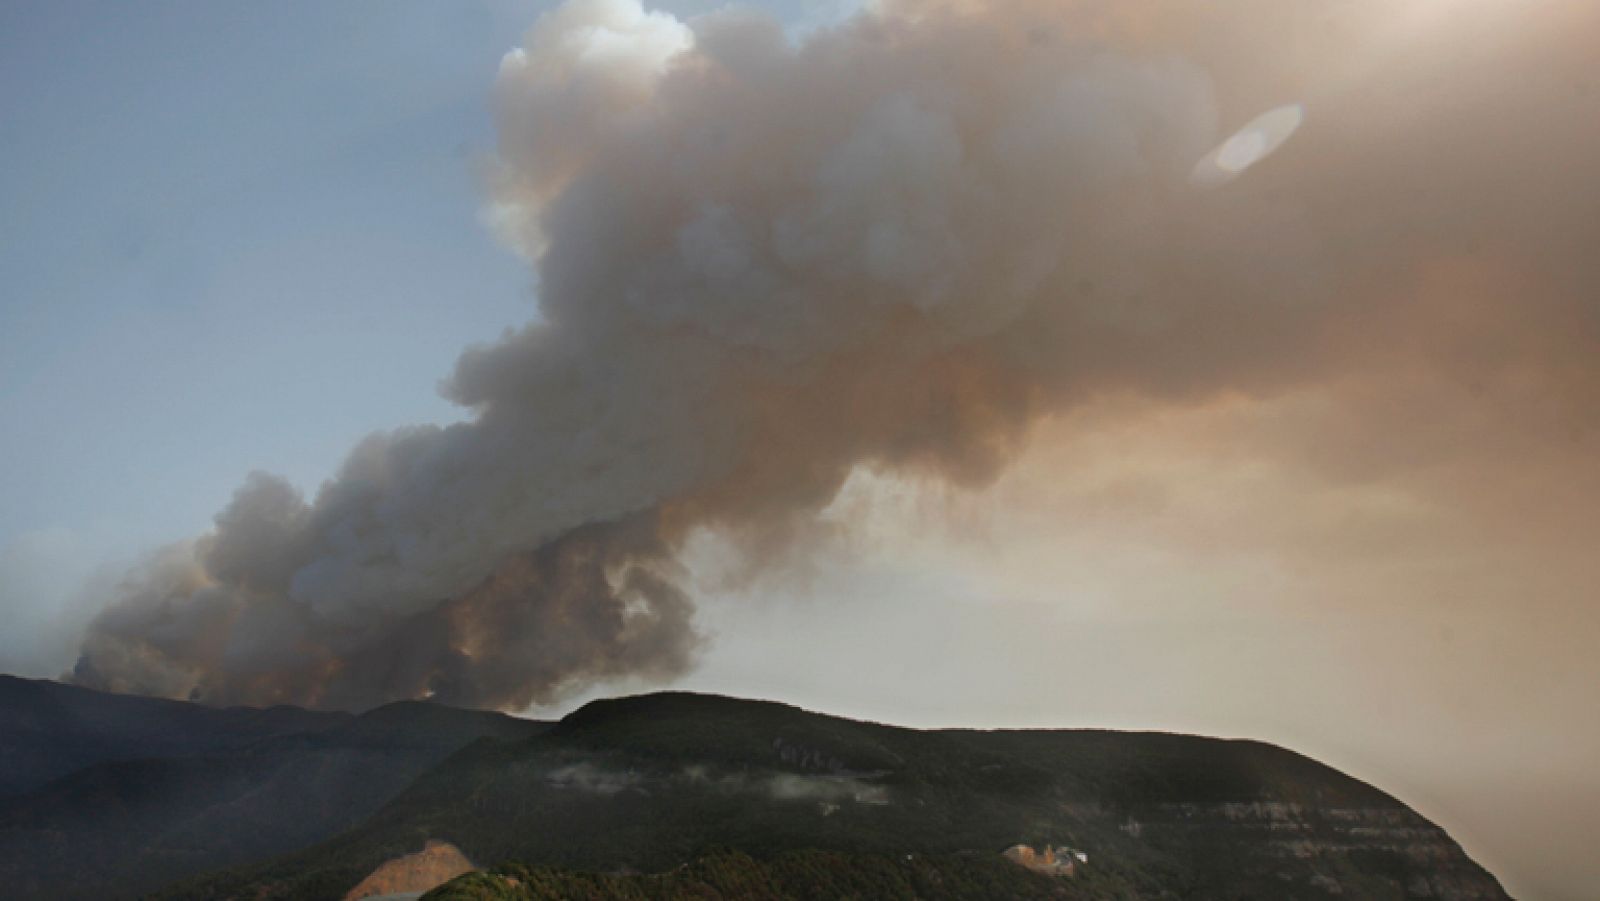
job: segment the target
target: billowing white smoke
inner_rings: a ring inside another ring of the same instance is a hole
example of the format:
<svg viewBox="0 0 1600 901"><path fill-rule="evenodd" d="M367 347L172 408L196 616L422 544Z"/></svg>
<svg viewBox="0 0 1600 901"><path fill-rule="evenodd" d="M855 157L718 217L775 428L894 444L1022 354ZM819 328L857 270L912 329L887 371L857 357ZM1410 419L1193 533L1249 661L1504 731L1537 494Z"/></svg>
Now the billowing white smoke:
<svg viewBox="0 0 1600 901"><path fill-rule="evenodd" d="M1457 64L1398 68L1389 4L1354 5L1338 15L1312 0L1192 4L1014 1L883 3L796 46L764 15L731 11L684 23L626 0L576 0L543 18L503 64L495 90L501 137L490 208L497 226L536 266L542 317L518 333L464 353L445 391L473 413L468 422L370 436L309 504L281 479L253 475L203 538L164 552L136 574L88 633L74 677L84 684L227 703L289 702L354 709L405 696L516 709L611 676L673 677L691 665L698 642L689 599L674 583L674 552L695 528L718 528L758 555L830 500L853 467L909 469L966 484L992 477L1038 417L1107 391L1177 398L1269 389L1337 364L1351 320L1386 315L1394 300L1373 287L1417 255L1473 247L1491 236L1527 257L1566 255L1583 205L1551 184L1574 144L1596 147L1595 130L1518 102L1514 92L1481 92L1480 109L1433 105L1448 78L1498 66L1503 76L1568 71L1582 54L1532 54L1509 38ZM1226 134L1271 107L1305 99L1307 125L1273 157L1219 186L1191 176ZM1558 129L1563 142L1527 147L1506 176L1503 139L1464 142L1481 120L1501 136L1518 127ZM1527 240L1500 228L1536 203L1554 240Z"/></svg>

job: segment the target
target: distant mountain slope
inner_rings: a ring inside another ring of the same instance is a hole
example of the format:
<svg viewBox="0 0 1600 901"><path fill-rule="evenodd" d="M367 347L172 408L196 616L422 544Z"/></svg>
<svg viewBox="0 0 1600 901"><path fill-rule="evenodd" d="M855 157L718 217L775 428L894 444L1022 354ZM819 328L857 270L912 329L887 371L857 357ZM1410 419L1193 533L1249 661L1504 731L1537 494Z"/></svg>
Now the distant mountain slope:
<svg viewBox="0 0 1600 901"><path fill-rule="evenodd" d="M311 733L335 727L353 718L351 714L309 711L294 707L213 709L190 703L102 692L46 680L31 680L0 674L0 800L32 791L61 776L104 761L193 755L240 748L274 736Z"/></svg>
<svg viewBox="0 0 1600 901"><path fill-rule="evenodd" d="M111 695L33 683L67 701L55 733L44 718L27 739L36 746L54 746L69 760L119 753L149 756L99 761L32 791L0 802L0 897L25 899L126 898L201 871L251 861L301 848L359 823L404 789L415 777L461 747L481 738L522 739L546 725L494 714L413 702L389 705L360 716L316 714L289 708L267 711L221 710ZM140 715L151 716L156 726L189 731L162 738L133 726ZM22 718L0 698L0 717ZM37 695L28 698L24 711L38 706ZM296 724L311 727L304 732L284 732Z"/></svg>
<svg viewBox="0 0 1600 901"><path fill-rule="evenodd" d="M172 888L169 898L336 898L385 859L418 850L429 839L453 842L471 858L600 873L666 873L724 847L768 862L787 852L809 849L892 860L914 855L995 857L1013 843L1066 845L1087 852L1089 860L1072 882L1074 897L1499 899L1507 896L1444 832L1385 793L1290 751L1259 743L1162 734L1091 731L915 731L818 715L782 705L677 692L591 703L544 733L520 742L472 745L433 769L366 823L334 840L262 866L217 875Z"/></svg>

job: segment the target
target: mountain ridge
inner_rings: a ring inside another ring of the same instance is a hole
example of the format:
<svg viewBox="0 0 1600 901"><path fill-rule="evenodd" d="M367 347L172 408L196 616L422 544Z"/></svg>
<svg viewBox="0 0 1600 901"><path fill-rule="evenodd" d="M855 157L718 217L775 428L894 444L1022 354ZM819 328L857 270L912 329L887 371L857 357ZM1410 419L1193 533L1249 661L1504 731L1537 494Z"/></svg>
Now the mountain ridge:
<svg viewBox="0 0 1600 901"><path fill-rule="evenodd" d="M412 701L392 703L361 714L313 712L292 708L210 708L187 703L102 693L74 686L8 677L0 686L0 723L25 727L0 733L0 747L21 750L10 757L25 764L43 749L80 766L59 776L60 761L12 774L27 789L0 799L0 896L49 899L129 897L214 868L241 864L304 847L358 824L450 752L479 739L509 740L546 728L539 722Z"/></svg>
<svg viewBox="0 0 1600 901"><path fill-rule="evenodd" d="M98 762L141 757L171 757L240 748L263 738L320 731L354 718L350 713L307 710L293 706L209 708L189 702L99 691L48 679L32 679L0 674L0 800L41 787L58 777Z"/></svg>
<svg viewBox="0 0 1600 901"><path fill-rule="evenodd" d="M169 898L332 898L379 864L435 840L451 842L477 862L513 861L561 874L667 873L726 848L764 862L790 852L814 852L857 860L898 860L906 854L989 858L1017 842L1086 848L1091 860L1072 884L1079 898L1505 898L1503 888L1439 828L1381 790L1290 750L1255 740L1100 730L913 730L813 713L787 704L674 691L592 702L537 735L510 742L474 741L433 767L365 823L327 842L262 865L196 880L160 895Z"/></svg>

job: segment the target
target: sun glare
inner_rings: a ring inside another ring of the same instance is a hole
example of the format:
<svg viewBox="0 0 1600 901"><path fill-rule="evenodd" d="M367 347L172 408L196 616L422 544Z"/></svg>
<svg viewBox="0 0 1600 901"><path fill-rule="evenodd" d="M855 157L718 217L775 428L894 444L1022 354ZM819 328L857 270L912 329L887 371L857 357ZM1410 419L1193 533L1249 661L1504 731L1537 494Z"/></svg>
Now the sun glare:
<svg viewBox="0 0 1600 901"><path fill-rule="evenodd" d="M1304 119L1304 109L1299 103L1292 103L1272 109L1254 119L1223 142L1199 161L1191 172L1191 182L1201 186L1216 186L1230 181L1274 153L1298 130Z"/></svg>

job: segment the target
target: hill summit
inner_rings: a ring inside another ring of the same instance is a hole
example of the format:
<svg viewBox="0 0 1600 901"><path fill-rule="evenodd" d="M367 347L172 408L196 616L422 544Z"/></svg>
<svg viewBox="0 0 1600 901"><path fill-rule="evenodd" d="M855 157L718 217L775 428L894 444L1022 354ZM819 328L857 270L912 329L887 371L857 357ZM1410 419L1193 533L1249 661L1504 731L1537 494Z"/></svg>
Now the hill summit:
<svg viewBox="0 0 1600 901"><path fill-rule="evenodd" d="M175 887L168 898L336 898L385 861L416 852L430 842L449 842L474 862L517 861L461 880L463 895L446 885L437 897L554 897L635 898L804 896L821 886L863 897L984 897L984 884L1021 897L1128 898L1506 898L1501 886L1440 829L1390 795L1294 752L1260 742L1095 730L914 730L823 715L776 703L672 692L592 702L539 734L509 741L477 740L424 774L366 822L336 838L288 857ZM1017 846L1072 850L1074 863L1048 874L1023 868L1002 855ZM529 894L539 884L557 894Z"/></svg>

